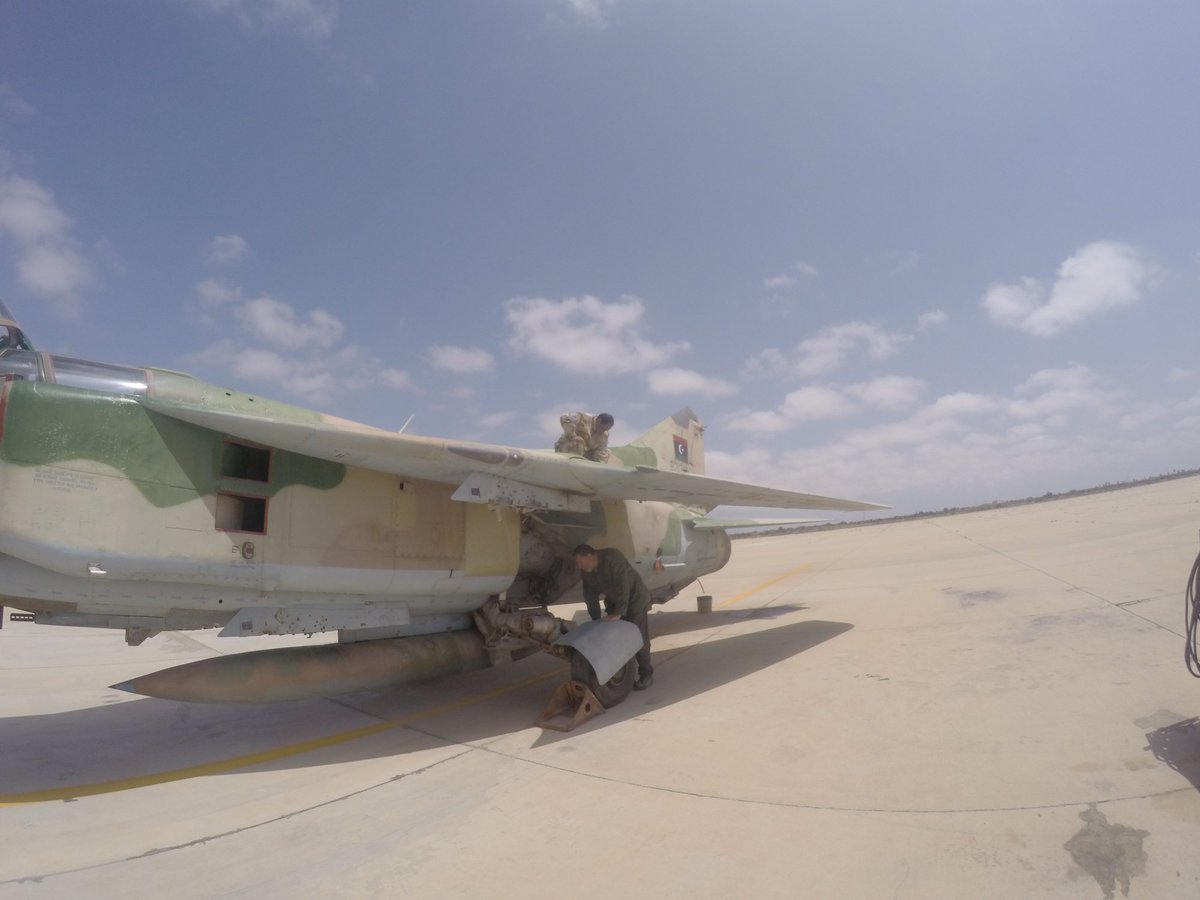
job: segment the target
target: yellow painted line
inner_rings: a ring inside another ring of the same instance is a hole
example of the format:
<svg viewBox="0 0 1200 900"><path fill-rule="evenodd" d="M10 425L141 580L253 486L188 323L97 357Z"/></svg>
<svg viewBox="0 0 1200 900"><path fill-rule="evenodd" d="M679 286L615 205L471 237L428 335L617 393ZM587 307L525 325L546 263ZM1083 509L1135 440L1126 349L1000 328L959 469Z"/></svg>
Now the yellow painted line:
<svg viewBox="0 0 1200 900"><path fill-rule="evenodd" d="M747 590L717 605L718 608L727 606L738 602L753 594L765 589L777 583L811 568L811 564L807 563L797 568L789 571L775 578L769 580Z"/></svg>
<svg viewBox="0 0 1200 900"><path fill-rule="evenodd" d="M450 713L475 705L561 674L553 670L492 691L411 714L398 719L381 722L324 737L208 763L151 774L75 786L0 795L0 807L73 799L134 789L223 773L338 745L409 725L422 720Z"/></svg>

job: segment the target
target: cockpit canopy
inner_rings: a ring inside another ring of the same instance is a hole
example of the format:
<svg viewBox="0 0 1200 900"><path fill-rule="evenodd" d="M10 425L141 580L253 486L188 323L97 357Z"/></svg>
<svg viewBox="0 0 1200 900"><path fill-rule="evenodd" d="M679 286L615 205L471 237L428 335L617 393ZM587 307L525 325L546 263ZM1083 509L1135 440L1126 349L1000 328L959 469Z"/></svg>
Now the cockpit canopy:
<svg viewBox="0 0 1200 900"><path fill-rule="evenodd" d="M33 347L26 337L5 305L0 300L0 352L10 349L33 351Z"/></svg>
<svg viewBox="0 0 1200 900"><path fill-rule="evenodd" d="M10 378L52 382L78 388L125 395L143 395L147 394L148 374L145 369L113 365L35 351L6 306L0 300L0 379Z"/></svg>

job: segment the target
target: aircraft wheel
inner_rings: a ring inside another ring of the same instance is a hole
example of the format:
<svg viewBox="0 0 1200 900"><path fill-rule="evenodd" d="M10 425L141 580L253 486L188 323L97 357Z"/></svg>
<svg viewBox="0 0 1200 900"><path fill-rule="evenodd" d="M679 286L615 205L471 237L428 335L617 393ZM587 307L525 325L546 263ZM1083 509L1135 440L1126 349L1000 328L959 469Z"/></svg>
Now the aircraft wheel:
<svg viewBox="0 0 1200 900"><path fill-rule="evenodd" d="M606 708L611 708L626 699L632 690L637 670L636 659L630 659L623 668L606 683L600 684L591 665L581 653L573 653L571 661L571 679L585 683L602 705Z"/></svg>

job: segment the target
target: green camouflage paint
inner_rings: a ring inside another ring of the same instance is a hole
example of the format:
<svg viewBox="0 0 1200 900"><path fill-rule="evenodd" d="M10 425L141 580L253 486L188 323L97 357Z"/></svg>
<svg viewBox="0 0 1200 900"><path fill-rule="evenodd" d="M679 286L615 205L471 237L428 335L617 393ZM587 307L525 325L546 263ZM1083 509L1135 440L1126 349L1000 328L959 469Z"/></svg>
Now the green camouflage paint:
<svg viewBox="0 0 1200 900"><path fill-rule="evenodd" d="M163 507L181 502L180 487L207 496L231 481L221 476L221 462L227 441L219 433L153 413L132 398L45 383L21 381L10 385L0 450L0 460L24 466L62 465L73 460L90 460L120 470L153 506ZM287 487L299 484L324 491L336 487L345 477L345 465L272 449L269 482L237 480L241 491L268 497Z"/></svg>
<svg viewBox="0 0 1200 900"><path fill-rule="evenodd" d="M679 508L672 508L668 518L668 526L660 546L660 554L669 557L677 557L683 552L682 531L682 525L683 517Z"/></svg>
<svg viewBox="0 0 1200 900"><path fill-rule="evenodd" d="M617 447L609 447L610 453L618 459L624 466L633 467L640 465L656 467L660 465L657 455L652 449L633 445L628 445Z"/></svg>

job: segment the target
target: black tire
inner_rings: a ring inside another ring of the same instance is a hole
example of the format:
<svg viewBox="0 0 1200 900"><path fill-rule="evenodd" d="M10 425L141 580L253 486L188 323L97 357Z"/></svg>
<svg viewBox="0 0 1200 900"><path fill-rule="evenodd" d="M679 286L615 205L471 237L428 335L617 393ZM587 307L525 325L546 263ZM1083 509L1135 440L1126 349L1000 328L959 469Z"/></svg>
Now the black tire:
<svg viewBox="0 0 1200 900"><path fill-rule="evenodd" d="M631 658L622 669L615 674L607 683L599 684L592 666L582 654L576 652L571 657L571 675L572 679L586 684L604 708L612 708L626 699L632 690L637 670L636 659Z"/></svg>

